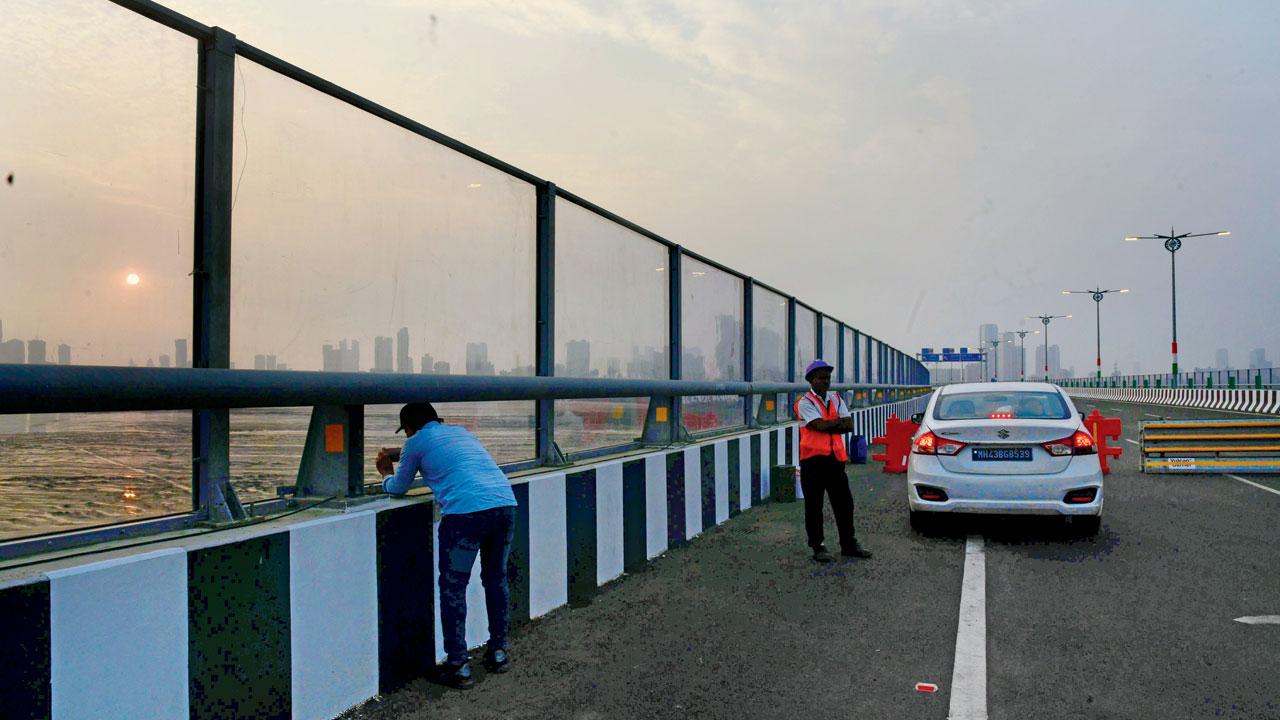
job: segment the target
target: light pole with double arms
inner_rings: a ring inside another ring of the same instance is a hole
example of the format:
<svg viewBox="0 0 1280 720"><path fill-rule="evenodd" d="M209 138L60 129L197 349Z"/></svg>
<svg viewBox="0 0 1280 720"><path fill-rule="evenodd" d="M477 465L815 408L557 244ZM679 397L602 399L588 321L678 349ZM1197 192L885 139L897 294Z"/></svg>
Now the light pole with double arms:
<svg viewBox="0 0 1280 720"><path fill-rule="evenodd" d="M1063 290L1062 294L1066 295L1075 294L1085 294L1090 295L1095 302L1096 310L1096 377L1100 380L1102 377L1100 349L1100 304L1106 294L1113 293L1127 293L1130 289L1110 289L1104 290L1099 287L1093 290Z"/></svg>
<svg viewBox="0 0 1280 720"><path fill-rule="evenodd" d="M1015 332L1019 335L1021 345L1020 352L1020 382L1025 380L1025 337L1029 334L1040 334L1039 330L1019 330Z"/></svg>
<svg viewBox="0 0 1280 720"><path fill-rule="evenodd" d="M991 353L993 360L992 381L998 381L999 366L997 349L1000 343L999 339L995 339L987 341L992 346Z"/></svg>
<svg viewBox="0 0 1280 720"><path fill-rule="evenodd" d="M1045 375L1045 382L1049 382L1049 366L1048 343L1048 327L1052 319L1068 319L1073 316L1070 314L1061 316L1048 315L1026 316L1026 319L1039 319L1044 326L1044 341L1045 363L1044 367Z"/></svg>
<svg viewBox="0 0 1280 720"><path fill-rule="evenodd" d="M1124 239L1128 241L1135 241L1143 239L1163 239L1165 249L1170 253L1171 263L1172 327L1172 364L1173 384L1177 384L1178 362L1178 353L1176 325L1176 253L1182 246L1182 241L1187 238L1211 236L1223 236L1230 235L1230 231L1223 231L1208 233L1188 233L1176 234L1171 226L1171 231L1169 235L1157 234L1150 236L1129 236Z"/></svg>

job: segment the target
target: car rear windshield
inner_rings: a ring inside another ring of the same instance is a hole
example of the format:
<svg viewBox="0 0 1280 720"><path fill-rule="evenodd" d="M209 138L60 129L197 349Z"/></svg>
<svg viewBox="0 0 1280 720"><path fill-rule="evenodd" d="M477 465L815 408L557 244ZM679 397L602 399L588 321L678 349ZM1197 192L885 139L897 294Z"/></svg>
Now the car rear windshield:
<svg viewBox="0 0 1280 720"><path fill-rule="evenodd" d="M934 417L941 420L984 419L1068 419L1070 410L1060 393L1052 391L1019 391L997 392L990 391L947 394L940 397L934 410Z"/></svg>

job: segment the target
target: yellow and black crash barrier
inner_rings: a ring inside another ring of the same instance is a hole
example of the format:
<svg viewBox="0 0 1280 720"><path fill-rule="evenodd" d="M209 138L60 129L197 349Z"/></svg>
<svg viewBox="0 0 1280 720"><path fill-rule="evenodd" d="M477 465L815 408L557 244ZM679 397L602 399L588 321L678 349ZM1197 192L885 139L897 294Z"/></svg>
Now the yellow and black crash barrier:
<svg viewBox="0 0 1280 720"><path fill-rule="evenodd" d="M1280 473L1280 420L1159 420L1141 422L1142 471L1146 473Z"/></svg>

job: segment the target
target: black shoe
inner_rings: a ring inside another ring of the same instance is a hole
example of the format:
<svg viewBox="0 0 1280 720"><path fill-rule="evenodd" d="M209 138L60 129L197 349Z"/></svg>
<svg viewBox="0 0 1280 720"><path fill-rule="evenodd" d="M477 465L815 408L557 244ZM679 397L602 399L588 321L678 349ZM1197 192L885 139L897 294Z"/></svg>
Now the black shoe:
<svg viewBox="0 0 1280 720"><path fill-rule="evenodd" d="M855 540L852 548L842 548L841 556L846 557L852 557L864 559L872 558L872 553L858 542L859 541Z"/></svg>
<svg viewBox="0 0 1280 720"><path fill-rule="evenodd" d="M510 668L510 658L506 650L500 649L487 649L484 659L484 666L489 672L496 673L506 673Z"/></svg>
<svg viewBox="0 0 1280 720"><path fill-rule="evenodd" d="M821 545L814 548L813 555L813 560L822 563L828 563L833 561L833 558L825 546Z"/></svg>
<svg viewBox="0 0 1280 720"><path fill-rule="evenodd" d="M435 680L440 684L459 689L468 689L474 686L475 682L468 662L455 664L446 662L439 667Z"/></svg>

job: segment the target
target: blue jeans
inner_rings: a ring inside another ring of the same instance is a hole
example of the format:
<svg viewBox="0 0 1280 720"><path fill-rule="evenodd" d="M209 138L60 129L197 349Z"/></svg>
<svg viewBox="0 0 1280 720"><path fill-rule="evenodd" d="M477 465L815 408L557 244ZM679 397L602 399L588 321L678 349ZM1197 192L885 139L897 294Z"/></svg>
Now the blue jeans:
<svg viewBox="0 0 1280 720"><path fill-rule="evenodd" d="M489 649L505 649L509 622L509 591L507 581L507 565L514 531L515 507L501 507L477 512L443 516L439 528L439 577L440 609L444 647L448 663L459 664L467 660L467 646L465 636L466 606L466 590L477 555L481 558L481 578L485 593L490 636L487 645Z"/></svg>

